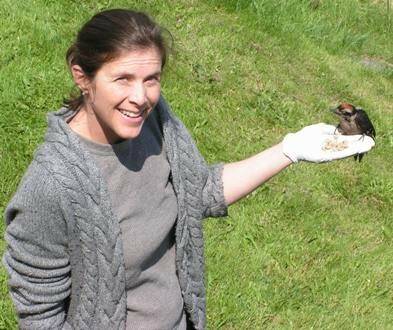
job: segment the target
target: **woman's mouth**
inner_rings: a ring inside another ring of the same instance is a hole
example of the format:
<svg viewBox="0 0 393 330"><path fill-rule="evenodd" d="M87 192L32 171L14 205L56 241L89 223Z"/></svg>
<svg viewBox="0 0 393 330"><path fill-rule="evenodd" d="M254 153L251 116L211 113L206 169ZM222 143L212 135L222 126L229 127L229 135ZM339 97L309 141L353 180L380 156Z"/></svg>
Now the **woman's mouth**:
<svg viewBox="0 0 393 330"><path fill-rule="evenodd" d="M129 118L137 118L142 116L145 111L145 110L139 112L135 112L129 111L122 109L118 109L123 115Z"/></svg>

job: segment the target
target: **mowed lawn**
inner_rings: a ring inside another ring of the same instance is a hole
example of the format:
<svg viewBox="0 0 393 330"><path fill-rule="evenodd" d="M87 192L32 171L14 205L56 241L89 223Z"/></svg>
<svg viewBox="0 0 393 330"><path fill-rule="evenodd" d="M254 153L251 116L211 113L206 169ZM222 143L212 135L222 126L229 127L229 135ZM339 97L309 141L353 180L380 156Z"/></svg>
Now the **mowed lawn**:
<svg viewBox="0 0 393 330"><path fill-rule="evenodd" d="M392 174L393 154L393 14L386 1L334 0L242 0L117 1L105 0L30 0L24 1L0 0L0 173L0 212L3 213L38 145L43 140L46 124L45 114L60 107L73 88L64 58L65 53L81 24L97 11L107 8L124 7L147 11L172 32L174 40L173 53L163 79L163 92L173 109L190 130L203 154L210 163L236 161L281 141L285 134L296 131L307 125L320 122L336 124L338 120L327 110L342 101L354 103L368 111L377 131L376 147L359 164L352 159L321 165L303 163L292 166L231 208L227 218L205 220L205 240L208 329L393 329L393 178ZM0 329L17 329L17 322L7 288L7 277L4 267L0 265ZM4 221L0 223L0 255L4 252Z"/></svg>

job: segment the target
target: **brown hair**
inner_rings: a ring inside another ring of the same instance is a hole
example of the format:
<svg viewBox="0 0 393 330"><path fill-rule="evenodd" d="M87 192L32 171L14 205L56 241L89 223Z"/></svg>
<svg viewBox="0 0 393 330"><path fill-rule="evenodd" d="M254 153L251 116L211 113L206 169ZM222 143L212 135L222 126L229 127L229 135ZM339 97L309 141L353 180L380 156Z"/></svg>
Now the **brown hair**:
<svg viewBox="0 0 393 330"><path fill-rule="evenodd" d="M78 33L76 40L66 53L66 59L69 67L75 64L79 65L82 69L87 77L93 79L97 71L106 63L114 59L124 51L130 51L154 47L160 52L163 68L167 60L168 52L168 45L166 40L163 35L163 31L173 40L168 30L162 28L156 23L145 13L124 9L112 9L98 13L85 23ZM72 110L78 111L84 104L84 97L81 92L78 96L73 97L63 102Z"/></svg>

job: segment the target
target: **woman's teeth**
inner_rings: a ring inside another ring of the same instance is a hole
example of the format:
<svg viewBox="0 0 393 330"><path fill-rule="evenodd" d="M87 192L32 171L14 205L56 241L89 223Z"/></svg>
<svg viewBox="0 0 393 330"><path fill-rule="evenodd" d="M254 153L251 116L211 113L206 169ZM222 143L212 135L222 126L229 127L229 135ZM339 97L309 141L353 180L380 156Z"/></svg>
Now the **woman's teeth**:
<svg viewBox="0 0 393 330"><path fill-rule="evenodd" d="M131 118L136 118L141 116L143 112L137 113L135 113L119 109L120 112L124 115Z"/></svg>

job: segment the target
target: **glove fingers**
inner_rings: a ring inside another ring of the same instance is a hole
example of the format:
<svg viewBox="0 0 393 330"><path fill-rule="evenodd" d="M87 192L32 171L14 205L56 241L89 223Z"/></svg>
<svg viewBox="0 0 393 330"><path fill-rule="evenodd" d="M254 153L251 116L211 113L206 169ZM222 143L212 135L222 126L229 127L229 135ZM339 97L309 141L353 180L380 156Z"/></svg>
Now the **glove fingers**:
<svg viewBox="0 0 393 330"><path fill-rule="evenodd" d="M356 148L360 150L361 152L368 151L375 145L375 141L370 137L369 136L357 135L341 135L336 138L338 142L344 142L348 143L350 149L351 148Z"/></svg>
<svg viewBox="0 0 393 330"><path fill-rule="evenodd" d="M353 142L353 145L357 147L358 148L358 152L360 153L369 151L371 148L375 146L375 144L374 140L370 137L367 136L367 137L361 138L360 140Z"/></svg>
<svg viewBox="0 0 393 330"><path fill-rule="evenodd" d="M349 146L345 149L339 151L335 151L332 155L332 159L337 159L344 158L358 154L368 152L375 144L374 140L366 135L363 139L363 137L354 135L355 136L346 136L344 137L346 138L341 140L349 143Z"/></svg>
<svg viewBox="0 0 393 330"><path fill-rule="evenodd" d="M332 160L338 159L345 158L361 153L363 153L363 151L359 151L356 149L351 148L347 148L347 149L339 151L334 152L334 154L332 154L331 159Z"/></svg>

